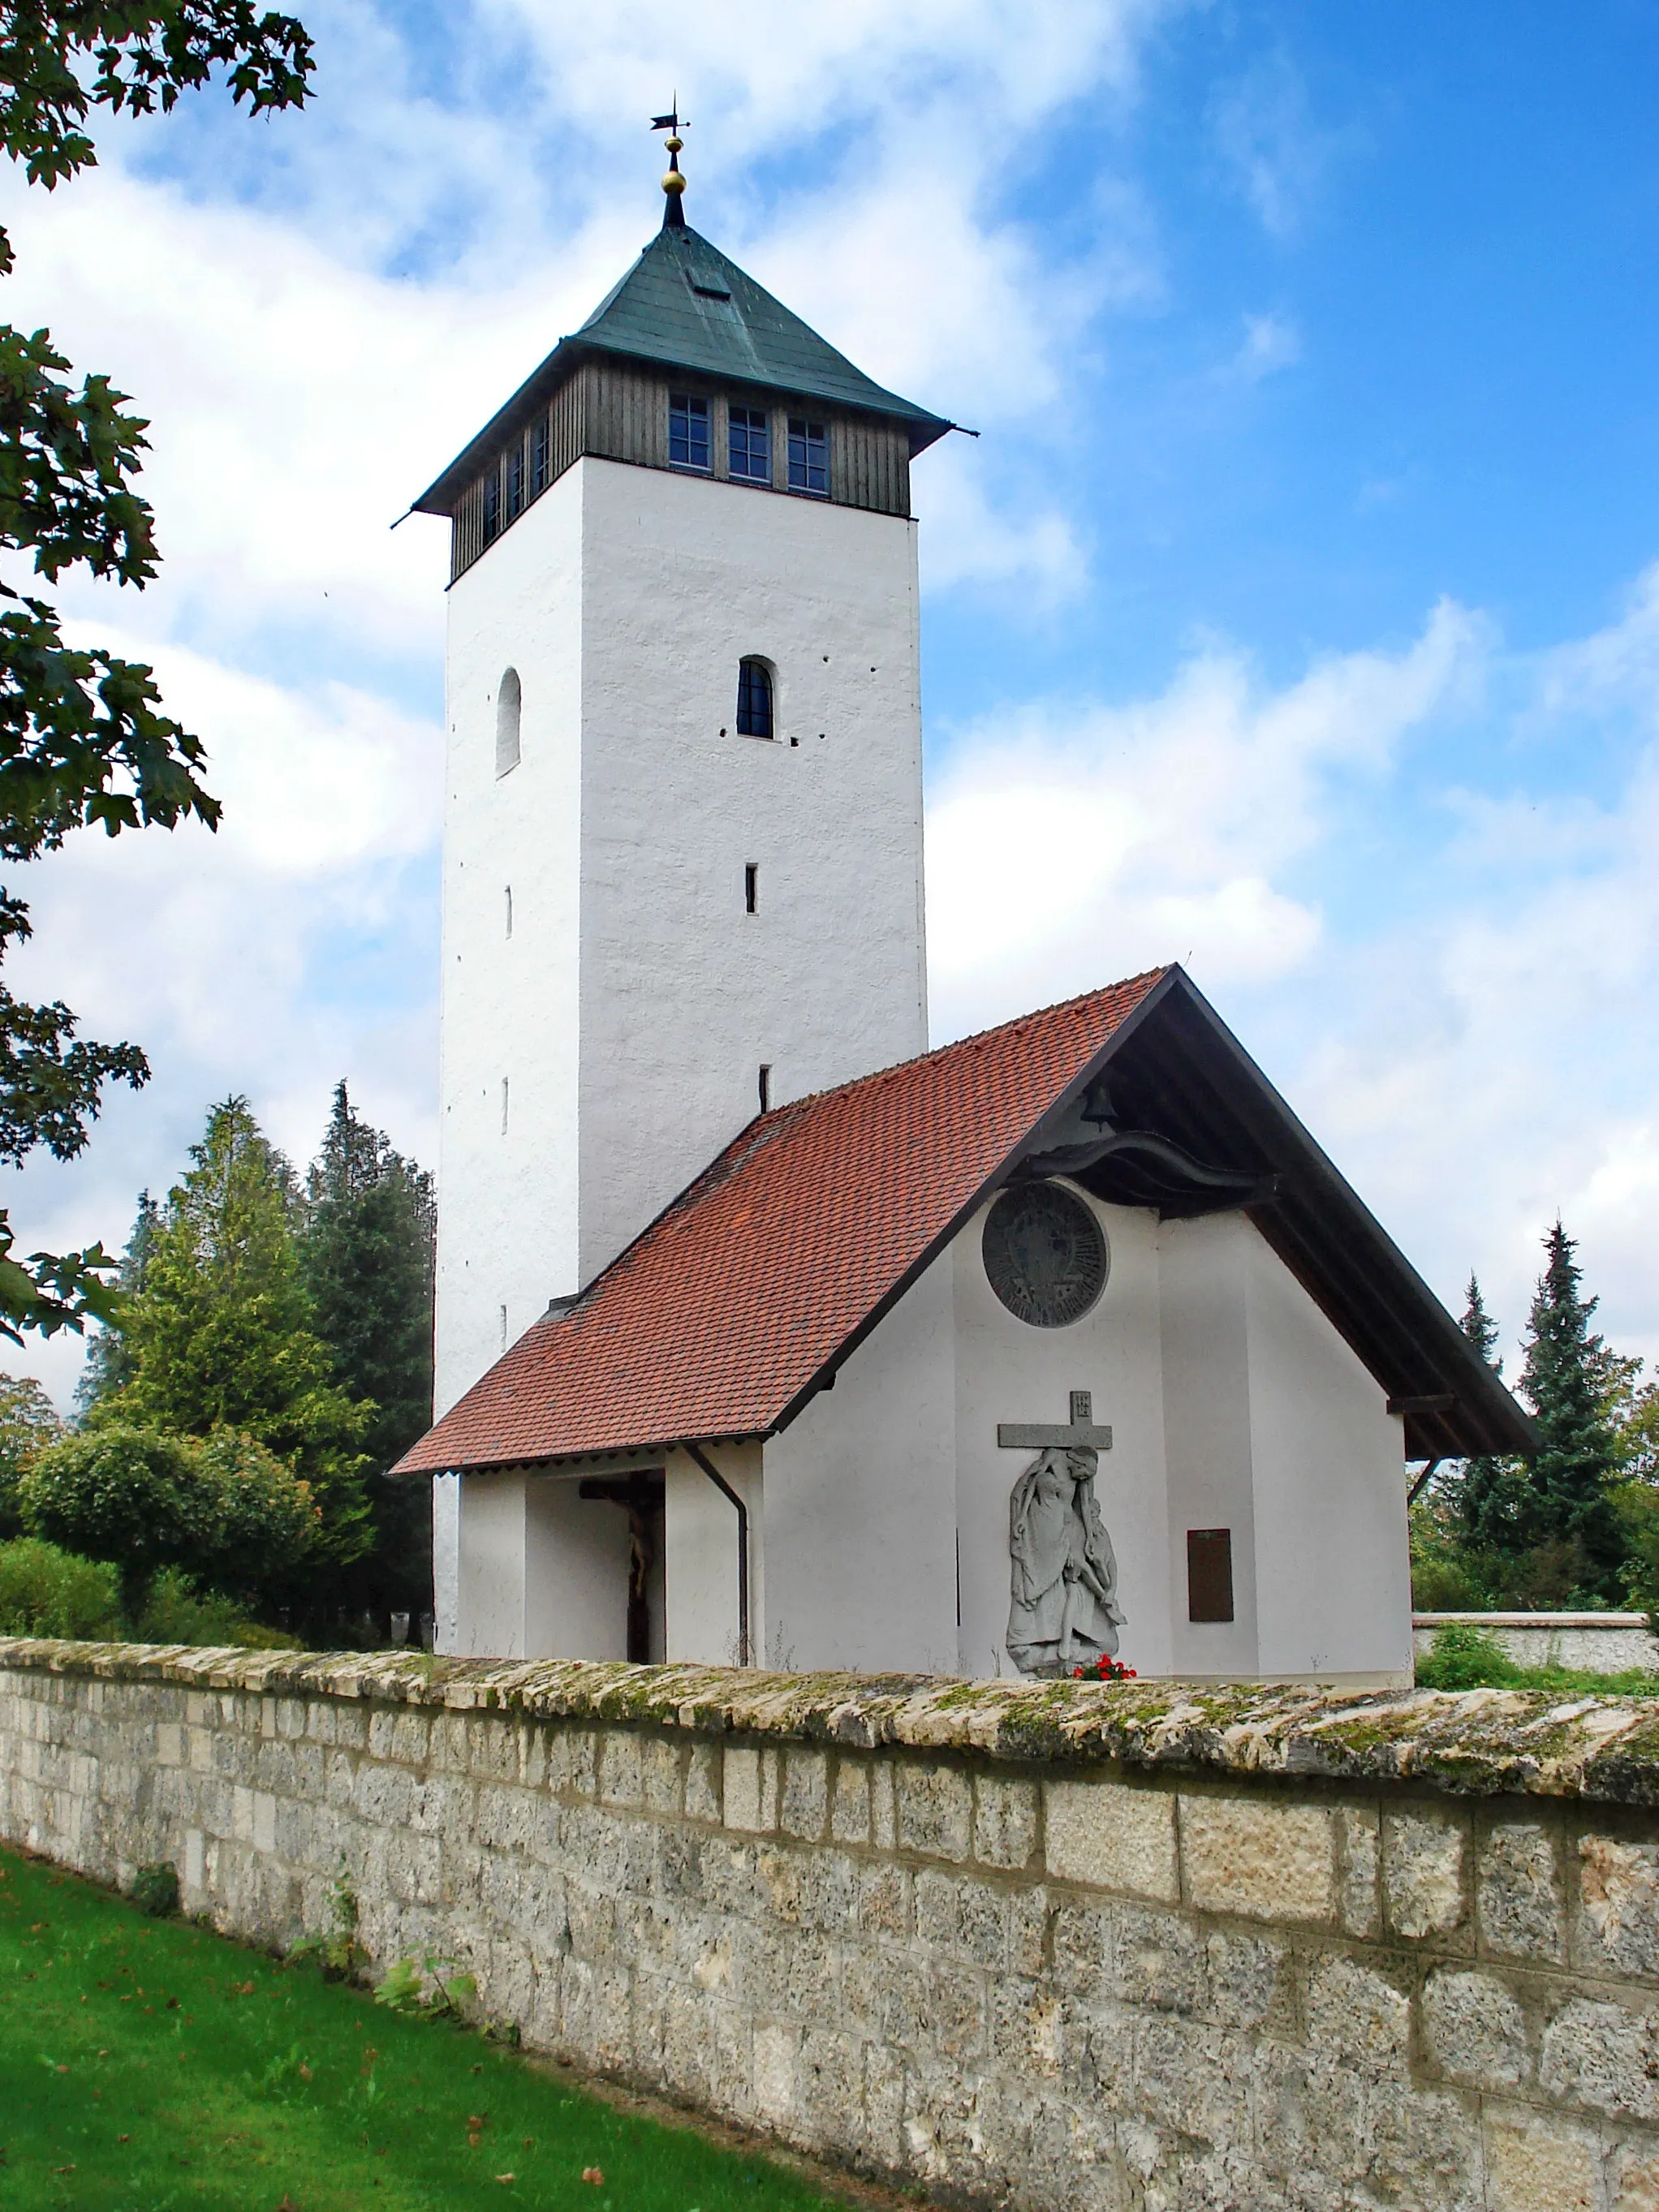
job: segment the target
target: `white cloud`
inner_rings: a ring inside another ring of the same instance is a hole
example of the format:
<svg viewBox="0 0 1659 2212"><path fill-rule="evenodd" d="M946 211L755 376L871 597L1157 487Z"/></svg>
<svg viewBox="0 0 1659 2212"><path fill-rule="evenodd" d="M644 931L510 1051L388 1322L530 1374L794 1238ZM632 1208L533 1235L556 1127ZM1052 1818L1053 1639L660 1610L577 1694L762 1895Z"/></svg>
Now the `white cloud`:
<svg viewBox="0 0 1659 2212"><path fill-rule="evenodd" d="M39 1159L13 1181L9 1200L23 1243L52 1249L124 1235L141 1183L164 1186L179 1169L210 1097L250 1092L270 1134L303 1159L315 1146L332 1082L347 1074L364 1105L389 1122L403 1146L431 1155L435 1045L434 845L441 801L441 732L337 683L292 691L171 648L157 662L167 698L202 734L210 751L210 783L227 809L216 836L197 826L109 838L90 832L9 880L30 901L38 935L9 965L9 981L22 994L66 1000L93 1037L133 1037L149 1050L155 1081L135 1099L114 1091L88 1153L68 1166ZM63 1338L26 1360L65 1397L79 1364L80 1347Z"/></svg>
<svg viewBox="0 0 1659 2212"><path fill-rule="evenodd" d="M1559 1212L1574 1235L1612 1340L1659 1360L1659 572L1648 574L1620 623L1530 660L1504 660L1488 623L1443 605L1406 650L1331 657L1278 690L1261 684L1238 655L1212 649L1197 655L1159 696L1123 707L1060 702L961 732L933 788L929 818L930 946L936 1030L951 1035L1168 958L1182 958L1413 1261L1454 1306L1473 1266L1509 1336L1511 1374L1546 1226ZM1352 907L1353 851L1398 799L1395 773L1446 742L1501 666L1514 706L1513 788L1506 794L1437 790L1395 845L1358 864L1376 878L1337 929L1322 909L1334 892ZM1605 802L1559 785L1556 759L1585 734L1626 726L1638 738ZM1388 870L1404 862L1414 888L1390 893Z"/></svg>
<svg viewBox="0 0 1659 2212"><path fill-rule="evenodd" d="M1352 131L1333 129L1314 121L1303 79L1288 57L1281 53L1257 63L1213 100L1209 115L1216 149L1266 231L1275 239L1288 240L1300 231L1315 206L1334 160L1353 143Z"/></svg>
<svg viewBox="0 0 1659 2212"><path fill-rule="evenodd" d="M116 617L138 635L268 653L270 638L302 628L332 659L434 653L446 532L422 517L388 534L395 517L555 343L582 320L648 236L659 207L645 118L663 99L675 37L688 48L679 86L704 114L694 218L878 378L976 427L1054 414L1068 360L1093 317L1157 292L1143 212L1128 192L1103 186L1088 249L1062 265L1043 238L998 216L993 185L1046 114L1087 86L1121 104L1132 98L1138 40L1167 7L1142 0L1013 11L1007 4L857 7L799 18L787 39L754 0L669 18L656 6L592 12L502 3L477 10L478 84L445 101L422 88L391 18L335 5L320 14L318 96L304 114L252 125L216 94L189 102L172 122L114 126L100 167L52 196L0 175L0 209L20 251L8 311L26 325L46 320L76 362L106 368L153 422L143 489L157 509L165 564L160 584ZM917 485L945 519L932 586L1029 575L1050 596L1075 580L1080 556L1062 508L968 458L952 458ZM807 135L822 174L771 204L756 191L757 167ZM580 151L538 201L532 148L554 137ZM541 58L501 92L516 45ZM105 595L79 587L70 603L89 611ZM158 148L173 156L173 178L154 167Z"/></svg>
<svg viewBox="0 0 1659 2212"><path fill-rule="evenodd" d="M386 526L548 349L586 314L646 238L659 210L644 120L678 85L690 114L691 218L881 380L992 434L941 446L917 470L927 581L933 591L1012 585L1039 615L1076 605L1090 578L1084 529L1050 461L1076 436L1080 362L1098 362L1103 320L1158 306L1165 282L1153 216L1112 168L1110 119L1133 109L1139 53L1170 7L1148 0L910 0L780 13L754 0L580 11L568 0L481 0L443 27L441 53L421 55L394 10L321 0L319 97L305 116L254 126L212 100L111 135L106 167L49 198L0 179L0 209L21 249L8 312L50 324L81 363L108 367L155 420L149 477L167 565L150 594L76 593L76 617L159 665L169 703L209 738L225 830L76 842L27 881L42 933L16 965L16 987L67 998L94 1036L140 1039L157 1069L148 1093L117 1097L82 1163L31 1167L13 1193L26 1237L58 1244L124 1233L137 1189L175 1173L210 1097L246 1089L278 1141L305 1156L341 1073L403 1145L431 1152L439 734L414 704L436 694L445 550L441 525ZM1449 604L1408 644L1318 658L1297 681L1269 684L1241 650L1203 646L1155 697L1036 701L951 735L928 816L935 1024L943 1036L1169 957L1183 957L1401 1243L1449 1297L1475 1262L1511 1331L1521 1320L1543 1223L1562 1208L1617 1339L1659 1351L1659 1052L1651 1012L1659 980L1659 768L1650 750L1601 801L1564 795L1547 769L1586 727L1659 738L1659 568L1615 624L1517 672L1512 788L1457 793L1431 776L1416 890L1340 912L1352 843L1423 733L1466 708L1499 654L1487 623ZM1231 86L1211 112L1218 154L1267 231L1288 240L1311 219L1345 138L1315 125L1295 75L1275 64ZM1085 94L1107 149L1089 237L1064 242L1011 216L1009 185ZM1299 357L1296 324L1267 310L1247 319L1227 375L1254 381ZM28 1360L64 1390L79 1355L59 1346Z"/></svg>
<svg viewBox="0 0 1659 2212"><path fill-rule="evenodd" d="M1323 661L1283 692L1264 690L1241 657L1214 649L1193 659L1161 697L1128 706L1035 707L959 734L934 785L928 830L930 945L936 1024L947 1035L1167 958L1190 958L1201 975L1220 982L1284 978L1304 964L1321 937L1321 915L1306 898L1276 884L1324 833L1342 780L1379 776L1401 735L1448 703L1479 662L1482 626L1448 604L1436 610L1419 641L1398 654L1357 653Z"/></svg>
<svg viewBox="0 0 1659 2212"><path fill-rule="evenodd" d="M1301 358L1302 348L1300 336L1291 321L1273 313L1244 317L1244 335L1230 366L1230 374L1243 381L1255 382L1296 363Z"/></svg>
<svg viewBox="0 0 1659 2212"><path fill-rule="evenodd" d="M40 930L12 980L76 1006L90 1035L142 1041L156 1078L136 1100L117 1092L81 1162L31 1164L11 1194L25 1237L58 1244L122 1234L138 1186L171 1178L210 1097L246 1089L277 1140L303 1157L314 1141L331 1081L345 1072L401 1143L429 1152L434 1075L436 736L418 709L437 693L446 532L428 520L387 526L558 338L584 319L655 227L657 154L642 126L677 82L691 114L692 217L877 375L980 426L1044 416L1059 434L1067 354L1101 310L1154 298L1158 281L1146 210L1109 176L1099 186L1093 237L1063 265L1052 242L1000 213L1000 187L1054 115L1086 91L1117 114L1133 103L1137 52L1167 0L981 0L793 12L787 27L757 0L680 9L483 0L446 21L428 49L397 10L317 0L317 97L303 114L250 122L217 93L185 101L172 118L107 125L100 167L50 197L0 173L0 210L20 252L6 312L26 326L46 321L78 364L107 369L153 422L143 488L156 508L165 568L143 596L71 584L65 609L84 633L155 662L168 706L208 738L224 830L74 842L23 882ZM963 442L931 458L917 489L937 518L927 570L933 588L1020 580L1038 608L1077 590L1085 556L1061 504ZM79 1354L61 1340L29 1358L64 1391Z"/></svg>

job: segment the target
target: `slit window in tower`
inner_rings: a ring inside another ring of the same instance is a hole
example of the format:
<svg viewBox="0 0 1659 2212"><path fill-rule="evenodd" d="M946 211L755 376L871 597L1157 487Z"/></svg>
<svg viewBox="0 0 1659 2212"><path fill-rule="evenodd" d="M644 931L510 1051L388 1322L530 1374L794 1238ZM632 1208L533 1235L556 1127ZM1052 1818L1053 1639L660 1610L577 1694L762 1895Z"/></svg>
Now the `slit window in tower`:
<svg viewBox="0 0 1659 2212"><path fill-rule="evenodd" d="M771 1077L772 1072L770 1064L762 1062L758 1068L757 1089L760 1111L763 1114L770 1111L771 1099Z"/></svg>
<svg viewBox="0 0 1659 2212"><path fill-rule="evenodd" d="M773 689L770 670L765 662L754 659L745 659L740 663L737 708L736 726L738 734L769 739L774 736Z"/></svg>
<svg viewBox="0 0 1659 2212"><path fill-rule="evenodd" d="M522 512L526 502L526 456L524 444L520 441L509 450L505 457L503 468L505 520L509 524Z"/></svg>
<svg viewBox="0 0 1659 2212"><path fill-rule="evenodd" d="M732 405L728 408L728 449L730 477L770 484L771 478L769 417L763 410Z"/></svg>
<svg viewBox="0 0 1659 2212"><path fill-rule="evenodd" d="M513 923L514 920L512 889L510 885L505 888L505 918L506 921L505 936L510 939L513 934Z"/></svg>
<svg viewBox="0 0 1659 2212"><path fill-rule="evenodd" d="M710 465L709 417L708 399L687 393L670 393L669 455L671 466L708 472Z"/></svg>
<svg viewBox="0 0 1659 2212"><path fill-rule="evenodd" d="M501 1083L501 1129L503 1135L507 1133L509 1116L509 1079L503 1077Z"/></svg>
<svg viewBox="0 0 1659 2212"><path fill-rule="evenodd" d="M757 913L758 872L757 864L750 862L744 865L744 893L745 912L750 915Z"/></svg>
<svg viewBox="0 0 1659 2212"><path fill-rule="evenodd" d="M530 496L533 499L546 489L549 482L550 454L550 428L548 416L544 414L532 425L529 442L530 480Z"/></svg>
<svg viewBox="0 0 1659 2212"><path fill-rule="evenodd" d="M498 780L519 765L521 756L521 684L515 669L509 668L504 672L498 688L496 701L495 772Z"/></svg>
<svg viewBox="0 0 1659 2212"><path fill-rule="evenodd" d="M828 496L828 441L826 424L805 418L791 416L787 427L788 483L791 490Z"/></svg>

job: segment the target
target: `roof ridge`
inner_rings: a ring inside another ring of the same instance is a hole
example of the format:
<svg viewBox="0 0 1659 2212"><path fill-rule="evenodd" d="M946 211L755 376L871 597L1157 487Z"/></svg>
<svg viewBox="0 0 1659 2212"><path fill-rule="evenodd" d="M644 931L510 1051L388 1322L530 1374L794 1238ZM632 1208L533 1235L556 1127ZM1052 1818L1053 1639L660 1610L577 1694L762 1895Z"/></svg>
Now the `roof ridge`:
<svg viewBox="0 0 1659 2212"><path fill-rule="evenodd" d="M789 1116L805 1106L865 1085L874 1085L898 1076L924 1061L983 1044L1010 1032L1139 984L1151 985L1180 969L1180 963L1170 962L1093 988L961 1036L866 1073L784 1103L744 1125L745 1131Z"/></svg>
<svg viewBox="0 0 1659 2212"><path fill-rule="evenodd" d="M877 1088L926 1062L984 1045L1011 1032L1139 984L1152 985L1178 969L1178 963L1168 963L1052 1003L840 1084L809 1093L750 1119L681 1189L674 1194L614 1257L556 1314L544 1314L525 1332L526 1337L545 1325L575 1318L596 1288L623 1269L645 1241L665 1222L702 1200L719 1184L740 1171L755 1152L787 1131L809 1109L855 1090Z"/></svg>

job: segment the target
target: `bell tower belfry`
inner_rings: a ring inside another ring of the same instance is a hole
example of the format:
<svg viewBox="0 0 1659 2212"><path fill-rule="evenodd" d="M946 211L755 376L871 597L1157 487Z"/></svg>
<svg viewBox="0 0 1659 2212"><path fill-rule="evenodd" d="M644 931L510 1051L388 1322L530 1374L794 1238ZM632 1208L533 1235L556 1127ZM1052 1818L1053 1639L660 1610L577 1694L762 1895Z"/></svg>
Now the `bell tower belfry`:
<svg viewBox="0 0 1659 2212"><path fill-rule="evenodd" d="M546 1309L589 1284L756 1113L927 1048L915 523L909 516L909 462L952 426L876 385L684 222L673 118L663 228L588 320L555 349L414 506L450 520L435 1412L441 1415ZM445 1477L435 1509L440 1642L451 1642L459 1499ZM466 1648L512 1648L482 1626Z"/></svg>

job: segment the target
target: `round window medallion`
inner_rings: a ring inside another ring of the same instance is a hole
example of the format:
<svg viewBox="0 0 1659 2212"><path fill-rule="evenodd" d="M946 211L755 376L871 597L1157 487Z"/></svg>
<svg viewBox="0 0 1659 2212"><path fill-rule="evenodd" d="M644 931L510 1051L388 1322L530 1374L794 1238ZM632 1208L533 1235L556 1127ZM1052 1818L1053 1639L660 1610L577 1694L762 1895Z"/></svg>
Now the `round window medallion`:
<svg viewBox="0 0 1659 2212"><path fill-rule="evenodd" d="M1076 1323L1095 1306L1105 1286L1110 1265L1107 1241L1096 1216L1085 1202L1058 1182L1047 1181L1006 1189L992 1206L983 1232L982 1250L987 1275L1000 1303L1020 1320L1036 1327L1057 1328Z"/></svg>

